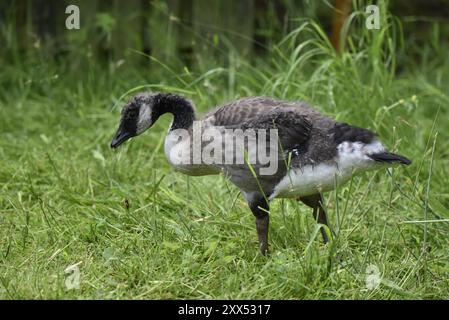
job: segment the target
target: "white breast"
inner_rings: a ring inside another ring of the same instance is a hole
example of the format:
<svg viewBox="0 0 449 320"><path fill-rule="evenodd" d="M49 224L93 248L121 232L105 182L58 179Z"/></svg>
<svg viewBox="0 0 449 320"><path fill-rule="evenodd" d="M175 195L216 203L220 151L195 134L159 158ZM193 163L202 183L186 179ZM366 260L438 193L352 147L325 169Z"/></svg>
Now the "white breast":
<svg viewBox="0 0 449 320"><path fill-rule="evenodd" d="M369 144L365 144L360 142L344 142L337 146L337 155L331 162L317 164L313 166L309 165L299 168L294 168L290 169L286 176L276 185L270 199L278 197L283 198L304 196L329 191L335 188L335 185L339 185L348 181L354 173L378 168L380 165L367 156L371 154L385 151L385 148L378 140Z"/></svg>
<svg viewBox="0 0 449 320"><path fill-rule="evenodd" d="M196 163L194 160L194 156L192 148L193 143L192 138L187 130L181 129L176 129L178 130L169 131L166 137L164 146L166 158L172 167L185 174L195 176L208 175L220 173L216 168L204 164L200 162Z"/></svg>

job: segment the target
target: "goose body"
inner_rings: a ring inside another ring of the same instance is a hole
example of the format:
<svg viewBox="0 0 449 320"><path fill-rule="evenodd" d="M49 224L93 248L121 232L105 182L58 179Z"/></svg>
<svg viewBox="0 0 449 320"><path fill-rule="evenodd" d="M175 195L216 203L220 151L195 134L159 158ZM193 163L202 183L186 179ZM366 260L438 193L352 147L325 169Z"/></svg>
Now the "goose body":
<svg viewBox="0 0 449 320"><path fill-rule="evenodd" d="M321 114L303 101L285 101L267 97L254 97L244 98L221 106L204 115L201 119L196 120L192 103L180 96L171 94L139 94L128 103L123 110L121 124L111 146L116 147L129 138L137 135L149 128L163 113L172 113L174 118L165 140L165 154L170 164L177 170L185 174L197 176L223 173L241 190L256 218L256 224L262 252L266 252L268 248L268 202L275 198L296 198L313 208L314 216L318 222L327 225L327 221L322 202L322 193L334 189L336 185L346 182L356 173L397 164L410 164L410 160L402 156L390 153L372 131L338 122ZM323 238L327 241L327 233L322 229ZM205 135L209 139L202 139Z"/></svg>

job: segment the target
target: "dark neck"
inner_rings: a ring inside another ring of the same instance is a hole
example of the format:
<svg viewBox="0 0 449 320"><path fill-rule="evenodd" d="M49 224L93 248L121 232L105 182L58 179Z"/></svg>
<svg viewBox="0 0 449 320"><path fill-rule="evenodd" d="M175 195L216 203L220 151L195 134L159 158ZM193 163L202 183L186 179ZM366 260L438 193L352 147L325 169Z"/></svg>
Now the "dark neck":
<svg viewBox="0 0 449 320"><path fill-rule="evenodd" d="M194 109L192 105L189 101L182 97L178 95L174 94L170 94L160 93L155 96L155 101L154 110L156 118L162 115L162 114L169 113L173 114L174 118L172 125L170 130L181 129L187 129L191 127L195 118L195 114Z"/></svg>

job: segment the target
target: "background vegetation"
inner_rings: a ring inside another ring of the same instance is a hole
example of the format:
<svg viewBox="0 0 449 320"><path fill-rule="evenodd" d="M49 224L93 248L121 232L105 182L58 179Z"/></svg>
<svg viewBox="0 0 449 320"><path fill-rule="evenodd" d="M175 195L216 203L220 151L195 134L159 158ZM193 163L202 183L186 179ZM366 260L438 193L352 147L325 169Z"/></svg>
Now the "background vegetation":
<svg viewBox="0 0 449 320"><path fill-rule="evenodd" d="M448 248L449 214L449 120L448 1L376 1L381 9L381 30L365 29L365 7L371 1L353 1L340 37L339 55L329 39L338 1L125 1L68 1L81 7L81 30L69 31L64 28L66 1L25 1L3 1L0 7L0 297L5 299L32 298L107 299L140 298L389 299L449 299L449 257ZM292 200L273 201L271 218L271 254L265 258L259 254L253 218L237 189L222 177L190 178L170 170L161 148L170 117L164 117L148 132L114 152L108 148L119 118L119 109L133 92L143 90L179 92L194 100L200 113L226 101L249 95L268 95L280 98L306 100L331 117L374 130L394 150L414 160L412 166L357 176L349 184L325 196L330 218L337 235L332 244L322 245L309 209ZM80 289L67 289L65 268L75 265L81 270ZM383 279L378 287L369 290L365 279L375 265Z"/></svg>

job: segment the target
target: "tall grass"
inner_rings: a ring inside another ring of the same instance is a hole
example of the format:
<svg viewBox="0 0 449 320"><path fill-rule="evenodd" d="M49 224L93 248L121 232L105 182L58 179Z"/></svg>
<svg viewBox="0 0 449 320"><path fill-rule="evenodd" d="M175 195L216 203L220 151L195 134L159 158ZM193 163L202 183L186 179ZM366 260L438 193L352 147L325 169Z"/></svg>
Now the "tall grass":
<svg viewBox="0 0 449 320"><path fill-rule="evenodd" d="M447 249L449 195L447 191L448 161L448 94L449 66L443 50L432 47L414 48L402 33L400 24L384 10L381 31L369 31L362 26L362 7L351 16L346 28L348 37L343 54L336 56L319 24L312 21L298 21L298 27L270 50L268 57L254 61L243 60L231 49L227 65L218 66L204 58L203 64L194 70L178 69L166 61L140 54L135 57L151 64L150 70L137 70L128 65L102 70L92 60L88 67L75 72L68 66L39 61L8 65L0 75L0 136L0 297L9 299L22 298L202 298L370 299L448 298L449 258ZM272 202L270 232L271 254L265 258L259 254L253 218L237 189L222 177L189 178L173 172L167 164L162 151L164 135L170 119L165 116L148 132L113 153L108 146L118 121L118 109L133 90L140 90L141 86L154 90L183 92L196 103L200 113L219 103L248 95L269 95L281 98L306 100L323 112L340 120L375 130L390 148L414 160L412 166L356 176L351 182L326 196L326 207L337 235L331 245L323 245L309 209L290 199ZM68 290L65 284L67 267L76 264L81 272L80 289ZM374 290L366 286L367 274L377 268L382 282ZM432 52L418 62L408 55L409 50Z"/></svg>

